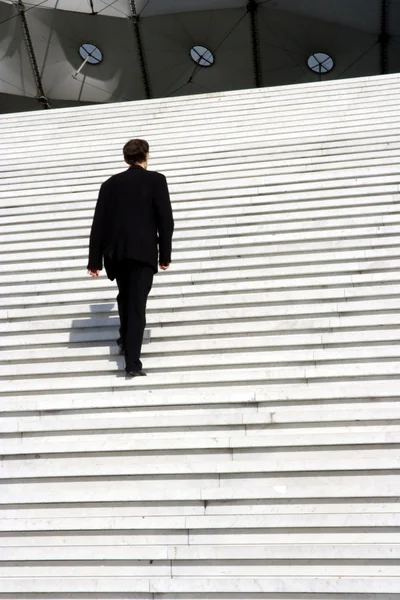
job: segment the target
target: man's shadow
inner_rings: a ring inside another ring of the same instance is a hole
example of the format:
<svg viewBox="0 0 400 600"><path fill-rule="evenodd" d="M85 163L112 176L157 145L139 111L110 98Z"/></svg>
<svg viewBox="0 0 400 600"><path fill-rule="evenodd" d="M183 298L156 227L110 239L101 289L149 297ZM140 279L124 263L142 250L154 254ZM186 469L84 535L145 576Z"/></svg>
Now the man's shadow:
<svg viewBox="0 0 400 600"><path fill-rule="evenodd" d="M90 312L79 318L72 319L68 345L69 348L87 348L88 352L84 359L94 361L101 360L105 360L109 361L109 372L115 374L116 369L121 372L121 376L125 376L124 370L125 366L124 356L120 354L120 351L116 341L119 337L119 329L120 323L118 314L117 303L116 301L104 303L93 303L88 306ZM143 345L150 343L150 329L146 327L143 340Z"/></svg>

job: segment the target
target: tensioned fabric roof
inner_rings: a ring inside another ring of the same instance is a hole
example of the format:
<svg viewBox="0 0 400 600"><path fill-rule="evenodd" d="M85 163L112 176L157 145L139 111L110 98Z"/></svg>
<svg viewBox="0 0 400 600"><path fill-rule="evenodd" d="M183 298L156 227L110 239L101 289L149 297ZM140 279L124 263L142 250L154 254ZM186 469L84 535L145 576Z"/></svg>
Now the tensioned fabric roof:
<svg viewBox="0 0 400 600"><path fill-rule="evenodd" d="M0 81L0 111L42 109L43 103L38 102L38 75L45 95L52 107L181 95L273 85L301 83L318 80L321 76L308 67L307 58L314 53L324 52L333 58L334 68L322 76L327 79L370 75L400 71L400 0L241 0L26 0L23 5L7 0L0 0L0 48L1 58ZM214 54L213 66L205 68L195 64L189 50L195 45L204 46ZM83 65L79 49L84 42L95 46L102 52L102 62ZM32 66L32 50L37 65L36 74ZM28 29L31 45L25 40Z"/></svg>

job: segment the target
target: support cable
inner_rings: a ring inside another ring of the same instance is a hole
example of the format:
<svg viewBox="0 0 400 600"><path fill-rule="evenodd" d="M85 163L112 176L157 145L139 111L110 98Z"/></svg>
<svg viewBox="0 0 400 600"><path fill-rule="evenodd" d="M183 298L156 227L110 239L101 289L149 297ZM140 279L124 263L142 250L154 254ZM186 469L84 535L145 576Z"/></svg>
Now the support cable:
<svg viewBox="0 0 400 600"><path fill-rule="evenodd" d="M381 74L388 74L389 52L389 41L390 37L388 31L388 0L381 0L381 25L380 34L378 40L380 44L380 66Z"/></svg>
<svg viewBox="0 0 400 600"><path fill-rule="evenodd" d="M249 0L247 6L247 10L249 14L250 18L250 25L252 44L252 51L253 65L255 80L255 86L258 88L262 86L262 78L261 67L260 54L259 35L257 17L258 4L257 4L256 0Z"/></svg>
<svg viewBox="0 0 400 600"><path fill-rule="evenodd" d="M134 31L142 74L143 84L144 82L145 91L147 99L152 98L150 83L142 40L140 26L140 16L136 8L135 0L130 0L130 5L131 13L130 20L132 24Z"/></svg>
<svg viewBox="0 0 400 600"><path fill-rule="evenodd" d="M51 109L50 103L45 93L40 72L37 61L27 20L25 7L22 0L17 0L15 5L19 14L21 21L26 43L26 45L37 89L37 99L44 109Z"/></svg>
<svg viewBox="0 0 400 600"><path fill-rule="evenodd" d="M89 0L89 3L91 11L91 15L95 16L97 14L95 10L94 11L94 7L93 0Z"/></svg>

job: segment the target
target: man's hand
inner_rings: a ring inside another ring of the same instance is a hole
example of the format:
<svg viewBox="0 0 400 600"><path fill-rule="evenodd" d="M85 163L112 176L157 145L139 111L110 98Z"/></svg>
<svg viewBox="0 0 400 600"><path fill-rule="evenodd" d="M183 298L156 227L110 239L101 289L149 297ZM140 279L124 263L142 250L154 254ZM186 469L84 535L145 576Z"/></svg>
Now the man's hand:
<svg viewBox="0 0 400 600"><path fill-rule="evenodd" d="M88 272L88 274L92 277L98 277L100 272L100 270L93 270L89 269Z"/></svg>
<svg viewBox="0 0 400 600"><path fill-rule="evenodd" d="M170 267L170 263L160 263L159 265L161 269L161 270L165 271Z"/></svg>

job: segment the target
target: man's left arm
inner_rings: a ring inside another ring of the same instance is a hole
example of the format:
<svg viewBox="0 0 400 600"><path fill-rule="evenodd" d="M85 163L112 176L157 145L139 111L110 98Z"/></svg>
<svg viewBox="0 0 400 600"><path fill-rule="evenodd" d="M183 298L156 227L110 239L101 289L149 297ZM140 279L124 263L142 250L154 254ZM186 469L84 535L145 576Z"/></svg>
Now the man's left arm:
<svg viewBox="0 0 400 600"><path fill-rule="evenodd" d="M87 268L91 275L103 269L103 253L104 233L104 229L106 225L106 198L107 196L105 184L103 183L100 189L99 195L96 206L91 230L89 246L89 258Z"/></svg>
<svg viewBox="0 0 400 600"><path fill-rule="evenodd" d="M174 228L174 222L168 187L166 179L164 175L157 173L156 186L154 196L155 212L158 232L159 258L159 263L163 271L165 266L171 263L171 253L172 239Z"/></svg>

